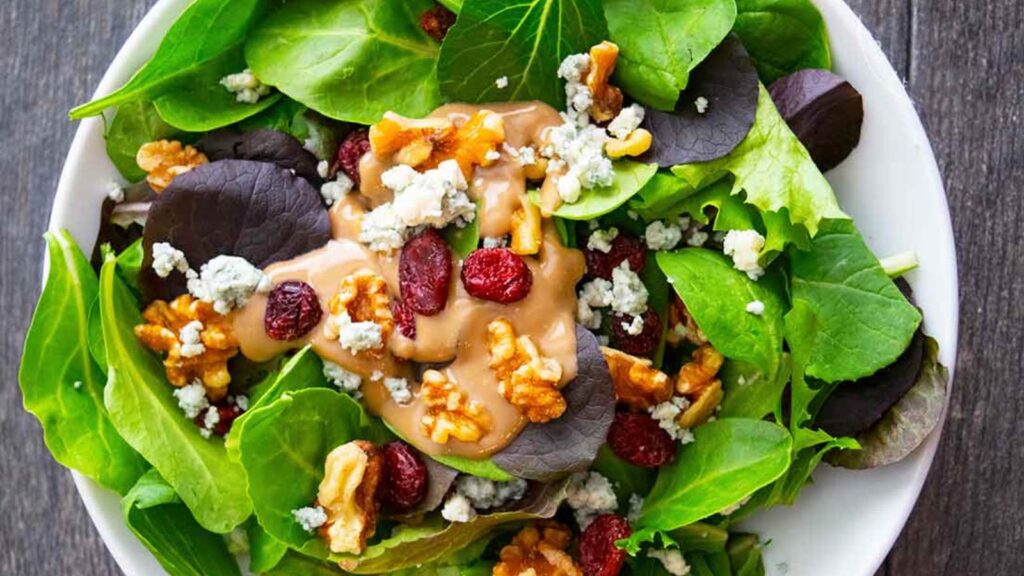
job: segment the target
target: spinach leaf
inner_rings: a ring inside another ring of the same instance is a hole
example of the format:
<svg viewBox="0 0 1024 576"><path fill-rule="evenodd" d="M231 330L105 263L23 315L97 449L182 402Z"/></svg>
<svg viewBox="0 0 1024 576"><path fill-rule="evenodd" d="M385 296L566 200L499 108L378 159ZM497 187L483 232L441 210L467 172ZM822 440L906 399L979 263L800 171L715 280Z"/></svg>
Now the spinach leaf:
<svg viewBox="0 0 1024 576"><path fill-rule="evenodd" d="M829 462L846 468L863 469L887 465L901 460L909 455L922 444L941 419L946 400L949 377L948 371L939 363L937 343L929 337L925 343L925 358L917 381L908 393L886 413L884 417L869 430L857 436L857 440L862 447L861 451L845 451L831 454L827 457Z"/></svg>
<svg viewBox="0 0 1024 576"><path fill-rule="evenodd" d="M434 562L470 545L502 525L529 520L546 519L553 517L565 496L567 479L556 483L546 484L534 484L524 500L515 508L478 516L469 522L461 523L447 523L436 517L425 521L419 525L404 525L394 531L391 536L367 548L360 557L340 558L340 564L345 571L356 574L368 574L387 573Z"/></svg>
<svg viewBox="0 0 1024 576"><path fill-rule="evenodd" d="M719 415L730 417L760 418L780 411L783 392L790 377L791 369L787 357L783 356L780 368L775 374L767 373L762 369L741 361L727 360L719 374L726 394Z"/></svg>
<svg viewBox="0 0 1024 576"><path fill-rule="evenodd" d="M240 48L250 27L263 13L267 0L196 0L182 14L165 35L153 57L123 86L112 94L76 108L70 114L74 120L100 114L106 108L128 102L150 99L158 101L165 97L163 108L177 112L176 106L188 106L188 100L196 100L189 115L173 114L163 119L174 125L174 120L189 120L179 128L188 129L201 124L208 127L219 122L237 121L272 104L272 100L262 105L251 105L237 102L219 83L220 78L229 73L242 71L246 66ZM205 96L207 91L219 90L221 98L211 101L208 97L198 97L193 93L200 88Z"/></svg>
<svg viewBox="0 0 1024 576"><path fill-rule="evenodd" d="M690 72L727 36L735 21L737 9L734 0L605 0L604 4L611 40L619 45L621 51L617 66L616 77L621 87L632 97L645 105L666 111L673 110L681 92L687 87Z"/></svg>
<svg viewBox="0 0 1024 576"><path fill-rule="evenodd" d="M641 544L654 538L658 532L670 531L708 517L748 496L782 476L789 467L792 439L784 427L770 422L749 419L723 418L698 427L694 432L696 440L681 450L675 461L659 470L657 481L645 501L641 515L635 524L636 530L628 540L627 548L632 552L638 550Z"/></svg>
<svg viewBox="0 0 1024 576"><path fill-rule="evenodd" d="M89 348L90 334L95 338L95 329L90 329L90 306L95 302L98 292L97 278L87 259L68 232L62 231L45 234L48 256L47 279L27 333L18 377L25 408L38 419L43 429L45 443L55 459L63 465L73 469L120 493L126 492L146 469L144 461L118 434L103 405L104 373L94 360Z"/></svg>
<svg viewBox="0 0 1024 576"><path fill-rule="evenodd" d="M576 0L572 2L557 0L529 0L511 4L503 0L466 0L462 6L458 20L445 37L437 66L442 95L447 101L482 102L540 100L560 109L565 105L565 94L557 74L560 63L569 55L586 52L589 48L607 38L607 27L600 0ZM497 87L495 80L506 76L509 84L503 89Z"/></svg>
<svg viewBox="0 0 1024 576"><path fill-rule="evenodd" d="M304 531L292 516L292 510L308 506L314 501L323 475L324 462L329 452L338 446L357 438L360 425L360 406L348 396L326 389L307 389L284 395L272 403L250 411L238 432L240 461L248 480L248 490L259 522L269 534L290 547L319 558L328 558L328 550L321 540Z"/></svg>
<svg viewBox="0 0 1024 576"><path fill-rule="evenodd" d="M830 185L818 169L808 153L780 116L765 88L761 85L755 124L745 138L728 156L709 162L677 165L671 170L695 189L700 189L728 174L735 176L732 193L746 192L746 202L755 206L765 213L788 209L792 225L802 225L812 236L817 234L819 222L826 218L841 219L847 218L840 209Z"/></svg>
<svg viewBox="0 0 1024 576"><path fill-rule="evenodd" d="M101 371L105 374L107 367L105 343L103 339L102 324L99 307L99 298L93 300L89 308L87 321L88 327L87 343L89 352L93 360Z"/></svg>
<svg viewBox="0 0 1024 576"><path fill-rule="evenodd" d="M143 475L122 501L122 510L126 524L171 576L236 576L240 574L236 560L229 552L223 538L219 535L204 530L181 502L174 490L159 474L154 468Z"/></svg>
<svg viewBox="0 0 1024 576"><path fill-rule="evenodd" d="M741 39L754 60L763 83L768 84L789 73L808 68L831 69L831 57L827 27L821 14L810 0L736 0L738 12L734 30Z"/></svg>
<svg viewBox="0 0 1024 576"><path fill-rule="evenodd" d="M120 104L105 133L106 148L108 156L123 177L130 182L142 181L148 175L136 164L136 156L139 149L143 144L154 141L169 138L178 134L179 130L163 120L151 103L143 101L133 101Z"/></svg>
<svg viewBox="0 0 1024 576"><path fill-rule="evenodd" d="M786 304L780 278L771 273L756 283L734 268L731 261L721 253L701 248L689 248L675 252L662 252L657 254L657 262L697 323L716 349L728 358L756 366L774 382L780 370L782 361L783 319ZM762 301L766 307L760 316L746 312L746 306L752 301ZM773 408L777 399L766 399L769 412ZM744 416L759 418L765 414L744 414ZM729 410L728 400L722 410Z"/></svg>
<svg viewBox="0 0 1024 576"><path fill-rule="evenodd" d="M297 0L286 4L259 23L252 32L245 47L245 58L256 75L288 96L331 118L364 124L376 122L387 110L413 117L425 116L441 103L434 66L438 52L437 43L419 28L419 15L434 4L428 0L408 0L401 2L386 0Z"/></svg>
<svg viewBox="0 0 1024 576"><path fill-rule="evenodd" d="M648 221L675 219L686 211L684 203L686 199L697 192L682 179L670 173L658 172L628 202L629 209L635 211L643 220ZM725 184L715 184L721 186Z"/></svg>
<svg viewBox="0 0 1024 576"><path fill-rule="evenodd" d="M250 545L250 559L249 568L250 572L258 574L269 572L281 563L288 552L287 546L266 532L255 517L250 520L247 532Z"/></svg>
<svg viewBox="0 0 1024 576"><path fill-rule="evenodd" d="M817 333L806 371L807 375L829 382L855 380L872 374L894 362L907 348L921 321L921 314L903 295L887 275L850 220L824 222L821 233L813 240L810 251L790 251L793 302L803 301L816 318Z"/></svg>
<svg viewBox="0 0 1024 576"><path fill-rule="evenodd" d="M109 368L105 404L115 428L170 484L204 529L224 534L246 520L253 510L240 478L243 470L227 458L222 442L202 438L197 426L179 410L159 359L139 342L132 328L142 322L137 300L116 272L116 261L108 259L100 274L100 307Z"/></svg>
<svg viewBox="0 0 1024 576"><path fill-rule="evenodd" d="M552 214L563 219L580 221L591 220L612 212L624 204L644 187L654 176L657 171L657 165L624 160L615 163L613 181L610 186L583 191L579 199L571 204L563 204ZM540 195L538 191L532 191L529 196L535 204L540 205Z"/></svg>

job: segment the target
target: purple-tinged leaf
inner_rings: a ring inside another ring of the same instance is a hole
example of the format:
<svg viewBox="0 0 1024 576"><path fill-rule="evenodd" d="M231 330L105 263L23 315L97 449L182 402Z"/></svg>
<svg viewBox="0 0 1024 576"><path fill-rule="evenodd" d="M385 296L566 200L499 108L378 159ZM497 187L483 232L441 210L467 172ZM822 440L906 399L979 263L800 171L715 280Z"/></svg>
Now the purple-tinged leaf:
<svg viewBox="0 0 1024 576"><path fill-rule="evenodd" d="M230 129L223 129L209 133L195 145L212 161L229 159L248 160L271 163L283 168L292 170L315 186L320 186L322 180L317 171L318 159L310 152L293 136L276 130L264 129L247 132L241 132Z"/></svg>

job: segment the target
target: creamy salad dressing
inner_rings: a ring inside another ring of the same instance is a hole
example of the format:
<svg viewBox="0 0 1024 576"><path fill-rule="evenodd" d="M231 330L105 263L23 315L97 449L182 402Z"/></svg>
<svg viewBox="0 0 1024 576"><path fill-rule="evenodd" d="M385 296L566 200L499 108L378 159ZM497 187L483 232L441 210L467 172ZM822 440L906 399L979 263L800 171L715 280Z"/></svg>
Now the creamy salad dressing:
<svg viewBox="0 0 1024 576"><path fill-rule="evenodd" d="M263 327L267 296L257 295L232 317L243 355L256 361L266 360L309 343L318 355L364 376L363 392L367 406L422 451L432 454L450 454L480 459L505 447L526 424L525 417L498 392L498 383L489 365L488 324L499 317L509 319L519 336L529 336L544 356L557 360L562 367L562 385L574 379L576 372L575 314L576 306L575 286L585 271L581 252L563 247L551 222L545 222L540 254L525 258L534 276L529 296L518 302L506 305L475 299L466 293L461 281L461 262L454 262L447 308L433 317L417 316L417 339L411 340L394 331L386 344L386 354L351 354L323 335L328 302L345 276L366 268L385 277L393 298L399 297L398 255L375 254L357 241L363 212L391 199L391 192L381 185L380 176L394 164L369 154L361 160L362 196L353 194L334 205L330 211L334 239L328 245L294 259L272 265L265 270L275 284L288 280L307 281L318 293L325 313L321 323L302 340L279 342L268 337ZM404 406L393 401L379 376L414 378L412 362L436 365L470 397L489 411L492 428L479 442L469 443L452 440L443 446L431 441L420 423L426 409L418 399L418 384L413 384L414 402ZM510 234L512 214L522 205L527 183L521 165L506 155L490 168L476 168L470 187L470 196L479 204L480 237ZM547 129L562 123L557 111L542 103L518 103L486 106L504 117L507 145L543 147ZM433 117L449 117L459 124L484 107L464 105L447 105L434 112Z"/></svg>

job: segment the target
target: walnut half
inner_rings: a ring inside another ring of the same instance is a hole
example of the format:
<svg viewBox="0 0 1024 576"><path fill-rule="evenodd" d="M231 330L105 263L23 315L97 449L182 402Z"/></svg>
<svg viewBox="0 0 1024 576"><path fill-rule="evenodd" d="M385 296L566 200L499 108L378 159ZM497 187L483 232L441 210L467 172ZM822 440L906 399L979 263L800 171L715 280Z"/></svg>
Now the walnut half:
<svg viewBox="0 0 1024 576"><path fill-rule="evenodd" d="M206 156L191 146L185 145L178 141L163 140L146 143L139 148L136 157L136 162L140 169L147 173L147 181L152 190L157 193L161 192L169 186L175 177L210 161Z"/></svg>
<svg viewBox="0 0 1024 576"><path fill-rule="evenodd" d="M536 346L528 336L517 337L511 322L500 317L488 324L488 347L490 354L489 364L496 374L499 390L511 404L520 410L531 422L542 423L558 418L565 412L567 405L558 386L562 375L562 366L555 360L541 356Z"/></svg>
<svg viewBox="0 0 1024 576"><path fill-rule="evenodd" d="M327 521L320 529L320 535L327 543L332 552L358 554L365 549L367 540L375 533L377 516L380 505L376 498L377 488L380 481L383 463L381 453L375 445L365 440L356 440L337 447L328 454L325 463L325 475L319 486L317 504L327 513Z"/></svg>
<svg viewBox="0 0 1024 576"><path fill-rule="evenodd" d="M491 429L491 421L489 413L478 403L467 398L463 391L444 374L436 370L428 370L424 373L420 391L420 397L426 408L426 413L422 418L421 425L433 442L445 444L452 438L466 442L477 442Z"/></svg>
<svg viewBox="0 0 1024 576"><path fill-rule="evenodd" d="M572 539L572 533L566 526L552 521L543 521L524 527L500 552L500 561L493 569L493 576L521 576L525 574L552 576L582 576L582 571L566 551Z"/></svg>
<svg viewBox="0 0 1024 576"><path fill-rule="evenodd" d="M606 347L601 349L609 368L617 399L632 408L643 410L669 400L672 396L672 382L666 374L653 367L650 360L632 356L621 351Z"/></svg>

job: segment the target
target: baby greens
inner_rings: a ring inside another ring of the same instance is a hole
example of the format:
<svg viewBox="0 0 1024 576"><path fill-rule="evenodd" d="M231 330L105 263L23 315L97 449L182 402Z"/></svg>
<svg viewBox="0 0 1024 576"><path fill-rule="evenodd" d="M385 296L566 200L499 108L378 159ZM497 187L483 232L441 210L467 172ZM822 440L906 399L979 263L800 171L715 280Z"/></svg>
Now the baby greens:
<svg viewBox="0 0 1024 576"><path fill-rule="evenodd" d="M329 452L340 445L357 438L360 427L361 408L349 397L329 389L307 389L286 394L270 404L251 411L237 432L238 436L240 461L248 481L248 494L259 522L270 535L293 548L321 558L329 556L324 542L304 531L291 514L293 510L312 505L324 473L323 464Z"/></svg>
<svg viewBox="0 0 1024 576"><path fill-rule="evenodd" d="M627 548L634 553L643 542L651 541L657 533L670 531L703 519L742 500L781 476L789 468L792 439L784 427L770 422L747 419L723 418L703 425L694 431L695 441L682 449L672 463L660 469L654 486L646 499L640 516L635 523L636 532L628 539Z"/></svg>
<svg viewBox="0 0 1024 576"><path fill-rule="evenodd" d="M607 27L600 0L528 0L518 3L509 3L504 0L466 0L462 5L458 21L445 38L437 65L437 71L442 93L447 101L482 102L540 100L558 108L564 107L565 95L557 75L558 66L568 55L586 52L589 48L607 38ZM508 85L500 89L495 81L506 77Z"/></svg>
<svg viewBox="0 0 1024 576"><path fill-rule="evenodd" d="M746 192L748 202L766 213L788 209L792 224L803 226L812 236L817 233L819 223L823 218L842 219L846 217L840 209L830 186L798 139L792 133L776 109L766 89L761 86L757 113L754 125L743 141L727 156L710 162L678 165L672 171L692 187L699 189L727 174L734 175L733 193Z"/></svg>
<svg viewBox="0 0 1024 576"><path fill-rule="evenodd" d="M18 377L26 409L40 421L47 446L57 461L118 492L125 493L145 470L145 462L118 434L103 405L104 372L93 359L89 349L89 312L99 292L96 275L68 231L46 234L49 262L47 279L27 335Z"/></svg>
<svg viewBox="0 0 1024 576"><path fill-rule="evenodd" d="M673 110L681 92L687 87L690 73L725 37L732 27L736 17L736 2L731 0L605 0L604 4L611 40L619 45L621 51L617 66L616 79L623 89L642 104L662 110Z"/></svg>
<svg viewBox="0 0 1024 576"><path fill-rule="evenodd" d="M151 103L143 101L132 101L123 103L117 107L117 112L109 124L105 135L106 147L108 156L125 179L131 182L142 181L147 174L137 166L136 154L143 144L171 137L177 135L180 131L163 120Z"/></svg>
<svg viewBox="0 0 1024 576"><path fill-rule="evenodd" d="M109 369L109 378L105 392L105 404L117 432L151 464L172 487L203 528L212 532L225 533L246 520L251 513L252 506L245 492L244 482L240 482L242 469L228 459L221 441L202 438L198 427L179 410L159 360L135 336L132 328L142 322L136 298L117 274L115 260L107 258L100 275L100 308Z"/></svg>
<svg viewBox="0 0 1024 576"><path fill-rule="evenodd" d="M240 572L236 560L229 551L222 536L204 530L181 502L173 488L167 484L154 468L143 475L122 501L122 509L126 524L171 576L238 576Z"/></svg>
<svg viewBox="0 0 1024 576"><path fill-rule="evenodd" d="M810 68L831 69L831 56L827 28L821 14L810 0L736 0L738 11L734 30L738 34L753 57L758 68L762 82L769 84L781 77L801 69Z"/></svg>
<svg viewBox="0 0 1024 576"><path fill-rule="evenodd" d="M623 159L615 164L612 184L607 187L584 190L578 201L571 204L562 204L553 214L567 220L590 220L608 214L624 204L638 192L656 174L657 166L653 164L645 164ZM540 192L531 192L531 200L540 205Z"/></svg>
<svg viewBox="0 0 1024 576"><path fill-rule="evenodd" d="M78 119L98 115L108 107L146 99L153 100L165 121L183 130L206 130L233 123L259 112L274 102L269 98L255 105L238 102L218 81L227 74L241 72L246 66L240 49L250 27L263 13L267 0L196 0L169 29L153 57L121 88L109 95L71 110L71 118Z"/></svg>
<svg viewBox="0 0 1024 576"><path fill-rule="evenodd" d="M419 28L419 15L433 5L429 0L408 0L400 2L385 0L298 0L283 5L257 25L250 35L245 47L245 59L259 78L294 99L331 118L365 124L376 122L387 110L413 117L423 117L441 103L434 67L439 46Z"/></svg>
<svg viewBox="0 0 1024 576"><path fill-rule="evenodd" d="M816 317L818 334L807 369L807 375L829 382L858 379L872 374L895 361L906 349L921 321L921 314L906 299L886 274L852 223L847 220L825 222L809 251L791 251L790 262L793 301L804 301Z"/></svg>

